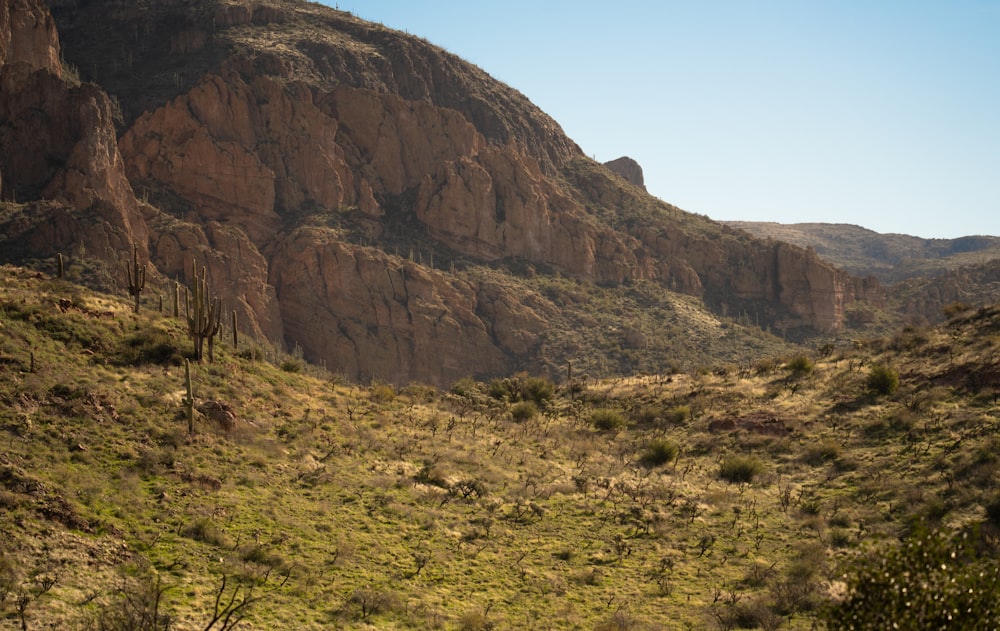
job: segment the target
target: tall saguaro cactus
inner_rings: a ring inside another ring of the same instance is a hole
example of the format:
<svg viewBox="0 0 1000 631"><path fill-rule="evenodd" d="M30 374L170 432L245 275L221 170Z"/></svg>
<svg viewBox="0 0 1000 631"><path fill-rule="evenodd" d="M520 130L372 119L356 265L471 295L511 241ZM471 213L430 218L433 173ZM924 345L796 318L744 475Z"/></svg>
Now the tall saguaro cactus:
<svg viewBox="0 0 1000 631"><path fill-rule="evenodd" d="M144 264L140 267L138 260L137 246L133 243L133 254L131 267L127 266L128 282L128 288L129 292L134 298L134 312L139 314L140 306L140 296L145 286L146 272L146 265Z"/></svg>
<svg viewBox="0 0 1000 631"><path fill-rule="evenodd" d="M186 306L186 315L189 333L193 339L195 360L200 362L203 357L205 341L208 340L209 361L214 361L214 336L219 333L221 316L221 300L217 298L211 298L208 290L207 277L207 269L203 267L199 277L196 262L192 261L193 280Z"/></svg>

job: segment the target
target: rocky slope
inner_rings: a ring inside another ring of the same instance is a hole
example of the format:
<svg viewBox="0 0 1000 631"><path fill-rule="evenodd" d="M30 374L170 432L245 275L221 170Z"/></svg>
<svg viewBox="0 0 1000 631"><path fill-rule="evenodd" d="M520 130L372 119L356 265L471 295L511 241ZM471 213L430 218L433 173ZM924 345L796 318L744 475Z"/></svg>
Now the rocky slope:
<svg viewBox="0 0 1000 631"><path fill-rule="evenodd" d="M355 377L447 383L466 374L491 375L555 364L591 350L551 345L549 331L558 301L535 291L537 275L556 275L609 289L647 281L702 300L718 314L754 314L754 323L799 335L841 330L846 307L857 300L880 303L883 293L876 281L853 278L799 247L759 240L658 201L587 158L553 121L521 95L432 44L324 7L291 0L136 3L62 0L51 3L65 58L88 83L76 85L61 75L60 44L47 9L39 0L3 0L0 125L5 259L44 258L73 249L113 270L134 242L154 269L151 278L166 292L166 279L189 279L192 259L207 268L211 285L252 333L284 345L300 345L308 358Z"/></svg>

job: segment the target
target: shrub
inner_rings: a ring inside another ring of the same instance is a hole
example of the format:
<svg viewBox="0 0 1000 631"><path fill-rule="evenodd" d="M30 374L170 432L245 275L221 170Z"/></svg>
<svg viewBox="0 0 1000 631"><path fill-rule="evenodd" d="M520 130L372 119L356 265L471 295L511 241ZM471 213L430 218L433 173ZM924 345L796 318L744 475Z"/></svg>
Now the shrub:
<svg viewBox="0 0 1000 631"><path fill-rule="evenodd" d="M678 444L666 438L658 438L651 441L647 447L643 458L643 462L650 466L660 466L674 460L677 456L679 452Z"/></svg>
<svg viewBox="0 0 1000 631"><path fill-rule="evenodd" d="M608 408L601 408L594 411L591 416L591 422L598 430L608 432L620 430L626 425L625 420L621 412L617 410Z"/></svg>
<svg viewBox="0 0 1000 631"><path fill-rule="evenodd" d="M532 401L539 405L543 405L554 397L555 391L555 384L551 381L543 377L530 377L523 382L521 389L521 395L523 399Z"/></svg>
<svg viewBox="0 0 1000 631"><path fill-rule="evenodd" d="M653 424L662 417L663 411L657 406L649 405L645 405L633 411L631 415L633 422L642 425L646 425Z"/></svg>
<svg viewBox="0 0 1000 631"><path fill-rule="evenodd" d="M827 462L835 461L841 455L841 449L840 444L835 440L829 438L808 447L802 457L803 461L813 466L818 466Z"/></svg>
<svg viewBox="0 0 1000 631"><path fill-rule="evenodd" d="M366 587L354 591L348 599L348 603L356 606L361 619L365 619L383 612L393 610L399 606L399 599L394 593L371 587Z"/></svg>
<svg viewBox="0 0 1000 631"><path fill-rule="evenodd" d="M719 475L725 480L731 483L750 483L765 470L763 464L758 458L751 456L738 455L736 456L731 456L722 461L720 465Z"/></svg>
<svg viewBox="0 0 1000 631"><path fill-rule="evenodd" d="M511 385L508 379L494 379L490 382L488 392L490 397L499 400L505 400L511 398Z"/></svg>
<svg viewBox="0 0 1000 631"><path fill-rule="evenodd" d="M815 366L811 359L805 355L798 355L789 360L785 368L790 371L793 377L803 377L807 376L813 372Z"/></svg>
<svg viewBox="0 0 1000 631"><path fill-rule="evenodd" d="M120 362L125 365L131 365L152 364L178 366L183 364L184 354L175 343L168 332L156 329L151 329L138 332L125 340L124 344L119 352Z"/></svg>
<svg viewBox="0 0 1000 631"><path fill-rule="evenodd" d="M463 397L471 397L476 392L478 384L472 377L466 376L453 383L450 389L450 393Z"/></svg>
<svg viewBox="0 0 1000 631"><path fill-rule="evenodd" d="M111 592L107 600L100 602L87 627L98 631L156 631L172 628L173 619L164 609L164 602L168 588L160 578L145 562L134 566L119 567L120 581Z"/></svg>
<svg viewBox="0 0 1000 631"><path fill-rule="evenodd" d="M849 572L846 599L828 608L824 614L829 630L852 629L860 631L882 629L935 629L968 630L1000 627L1000 566L982 555L966 535L957 535L943 531L916 533L902 544L870 554L856 562Z"/></svg>
<svg viewBox="0 0 1000 631"><path fill-rule="evenodd" d="M538 413L538 407L531 401L522 401L515 404L511 407L511 416L515 422L525 422L535 417Z"/></svg>
<svg viewBox="0 0 1000 631"><path fill-rule="evenodd" d="M874 393L881 395L889 395L893 393L898 389L899 383L899 377L897 371L888 365L880 364L872 366L866 381L867 388Z"/></svg>
<svg viewBox="0 0 1000 631"><path fill-rule="evenodd" d="M686 420L691 417L691 408L687 405L677 405L668 412L666 420L669 423L677 425L682 423Z"/></svg>
<svg viewBox="0 0 1000 631"><path fill-rule="evenodd" d="M396 391L391 385L379 382L373 382L370 387L369 392L370 399L379 403L388 403L392 401L396 398Z"/></svg>

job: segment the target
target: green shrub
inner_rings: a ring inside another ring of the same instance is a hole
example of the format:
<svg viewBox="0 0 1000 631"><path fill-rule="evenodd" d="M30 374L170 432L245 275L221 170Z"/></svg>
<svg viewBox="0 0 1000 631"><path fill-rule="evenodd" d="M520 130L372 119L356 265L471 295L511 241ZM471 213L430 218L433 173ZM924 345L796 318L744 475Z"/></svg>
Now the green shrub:
<svg viewBox="0 0 1000 631"><path fill-rule="evenodd" d="M1000 568L995 561L982 555L968 537L943 531L915 534L902 544L872 553L856 562L848 573L847 595L844 600L831 606L823 613L829 630L935 629L966 630L1000 628Z"/></svg>
<svg viewBox="0 0 1000 631"><path fill-rule="evenodd" d="M506 400L511 398L512 391L510 382L506 379L494 379L490 382L488 392L490 397L499 400Z"/></svg>
<svg viewBox="0 0 1000 631"><path fill-rule="evenodd" d="M798 355L789 360L785 368L790 371L793 377L804 377L810 375L814 370L815 366L812 360L807 355Z"/></svg>
<svg viewBox="0 0 1000 631"><path fill-rule="evenodd" d="M601 408L593 411L591 417L591 422L599 431L616 431L622 429L626 424L625 419L620 411L609 408Z"/></svg>
<svg viewBox="0 0 1000 631"><path fill-rule="evenodd" d="M511 416L515 422L525 422L535 417L538 413L538 407L531 401L522 401L515 404L511 407Z"/></svg>
<svg viewBox="0 0 1000 631"><path fill-rule="evenodd" d="M897 371L888 365L880 364L872 366L866 381L866 385L869 390L880 395L889 395L893 393L898 389L899 383L899 377Z"/></svg>
<svg viewBox="0 0 1000 631"><path fill-rule="evenodd" d="M535 402L538 405L543 405L554 397L556 388L554 383L548 379L543 377L530 377L523 382L521 388L521 395L523 399Z"/></svg>
<svg viewBox="0 0 1000 631"><path fill-rule="evenodd" d="M672 461L676 458L679 452L679 446L674 442L665 438L658 438L652 440L647 447L642 459L644 463L650 466L660 466Z"/></svg>
<svg viewBox="0 0 1000 631"><path fill-rule="evenodd" d="M764 471L764 465L759 459L753 456L738 455L728 457L720 463L719 476L730 483L750 483Z"/></svg>
<svg viewBox="0 0 1000 631"><path fill-rule="evenodd" d="M120 363L124 365L133 365L150 364L179 366L183 364L184 354L174 341L168 332L156 328L137 332L125 340L119 352Z"/></svg>
<svg viewBox="0 0 1000 631"><path fill-rule="evenodd" d="M466 376L453 383L450 389L450 393L463 397L470 397L477 391L478 384L472 377Z"/></svg>

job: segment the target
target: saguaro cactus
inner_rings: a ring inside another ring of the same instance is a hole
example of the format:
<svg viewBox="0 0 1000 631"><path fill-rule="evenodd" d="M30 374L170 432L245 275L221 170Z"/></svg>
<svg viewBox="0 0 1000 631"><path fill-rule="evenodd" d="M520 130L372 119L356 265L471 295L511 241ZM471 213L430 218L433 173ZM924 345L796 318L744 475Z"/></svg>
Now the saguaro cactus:
<svg viewBox="0 0 1000 631"><path fill-rule="evenodd" d="M188 430L189 434L194 434L194 406L193 389L190 366L189 360L185 358L185 375L186 395L182 402L185 408L186 415L188 422Z"/></svg>
<svg viewBox="0 0 1000 631"><path fill-rule="evenodd" d="M197 270L197 264L193 260L192 264L193 280L186 305L186 315L189 333L193 340L195 360L200 362L202 360L205 341L208 340L209 356L209 361L214 361L214 337L219 332L221 313L221 300L217 298L212 299L209 294L207 282L207 269L203 267L200 277Z"/></svg>
<svg viewBox="0 0 1000 631"><path fill-rule="evenodd" d="M144 264L140 267L138 261L137 246L133 243L133 258L131 267L127 267L129 292L134 298L134 312L139 314L140 306L140 296L145 286L146 270L146 265Z"/></svg>

